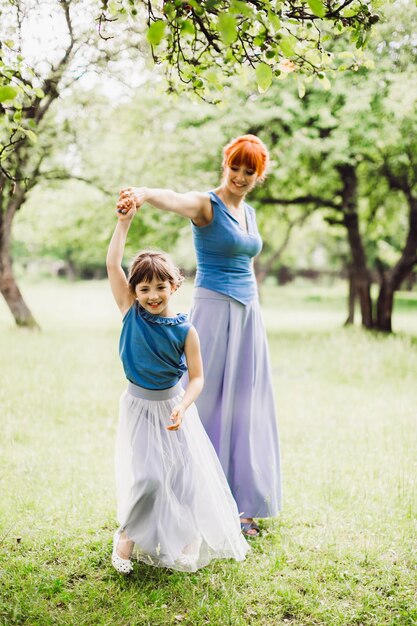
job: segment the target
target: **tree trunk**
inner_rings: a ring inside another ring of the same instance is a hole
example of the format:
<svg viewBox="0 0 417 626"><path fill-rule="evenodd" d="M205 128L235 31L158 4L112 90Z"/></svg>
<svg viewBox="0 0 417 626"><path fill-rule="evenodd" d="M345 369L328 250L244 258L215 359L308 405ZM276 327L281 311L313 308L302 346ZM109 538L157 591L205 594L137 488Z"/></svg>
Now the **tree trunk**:
<svg viewBox="0 0 417 626"><path fill-rule="evenodd" d="M370 290L370 279L366 276L361 276L357 281L357 293L360 304L362 321L363 326L368 329L372 329L374 325L373 322L372 306L372 302Z"/></svg>
<svg viewBox="0 0 417 626"><path fill-rule="evenodd" d="M0 292L3 296L18 326L39 329L39 326L25 302L16 282L13 272L11 255L10 251L11 245L11 229L14 216L16 212L24 202L26 191L17 185L14 191L11 195L4 192L8 190L3 177L0 181ZM6 206L2 206L3 201Z"/></svg>
<svg viewBox="0 0 417 626"><path fill-rule="evenodd" d="M389 280L383 277L377 302L377 312L375 328L380 331L391 333L392 331L392 316L394 301L394 290Z"/></svg>
<svg viewBox="0 0 417 626"><path fill-rule="evenodd" d="M343 186L342 196L343 202L343 222L347 230L349 243L352 259L352 267L356 291L360 306L363 326L368 329L373 328L373 321L371 291L371 280L366 261L366 256L359 227L359 220L357 208L357 191L358 183L355 167L349 164L343 164L338 167L339 174L341 175Z"/></svg>
<svg viewBox="0 0 417 626"><path fill-rule="evenodd" d="M5 260L3 255L1 255L0 266L0 291L4 298L14 318L17 325L26 327L39 329L39 326L25 302L21 293L16 283L13 273L10 258Z"/></svg>
<svg viewBox="0 0 417 626"><path fill-rule="evenodd" d="M377 303L377 317L375 327L378 330L389 333L392 333L392 318L395 292L400 289L402 282L409 276L417 262L417 200L412 194L410 189L405 189L404 192L409 205L408 230L405 246L399 259L393 268L389 271L380 270L381 281L381 285Z"/></svg>
<svg viewBox="0 0 417 626"><path fill-rule="evenodd" d="M349 269L349 282L348 305L348 316L345 322L344 326L353 325L354 323L355 310L356 296L356 285L354 273L351 266Z"/></svg>

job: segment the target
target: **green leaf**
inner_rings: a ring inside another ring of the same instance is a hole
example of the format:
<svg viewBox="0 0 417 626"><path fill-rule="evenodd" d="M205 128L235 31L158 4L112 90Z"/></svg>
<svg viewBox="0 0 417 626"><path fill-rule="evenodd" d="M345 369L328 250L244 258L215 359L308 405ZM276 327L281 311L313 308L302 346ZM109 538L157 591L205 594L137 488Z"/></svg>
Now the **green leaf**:
<svg viewBox="0 0 417 626"><path fill-rule="evenodd" d="M253 42L256 47L260 47L264 44L265 40L265 35L263 34L259 34L254 37Z"/></svg>
<svg viewBox="0 0 417 626"><path fill-rule="evenodd" d="M325 16L326 10L325 6L323 4L322 0L307 0L309 7L314 14L315 15L321 18Z"/></svg>
<svg viewBox="0 0 417 626"><path fill-rule="evenodd" d="M270 66L265 63L260 63L256 68L256 78L258 89L260 93L264 93L270 86L272 82L273 76L272 70Z"/></svg>
<svg viewBox="0 0 417 626"><path fill-rule="evenodd" d="M217 89L222 89L223 87L218 74L215 69L210 69L204 73L204 76L208 83L212 85Z"/></svg>
<svg viewBox="0 0 417 626"><path fill-rule="evenodd" d="M326 76L322 75L319 75L320 84L324 89L325 91L329 91L331 88L331 84L329 80Z"/></svg>
<svg viewBox="0 0 417 626"><path fill-rule="evenodd" d="M193 24L191 20L187 19L182 23L181 28L181 34L187 36L187 35L194 36L195 34L195 29Z"/></svg>
<svg viewBox="0 0 417 626"><path fill-rule="evenodd" d="M296 38L294 36L290 35L286 37L284 37L280 40L279 41L279 45L283 53L286 57L294 56L296 54L295 51L295 46L297 42Z"/></svg>
<svg viewBox="0 0 417 626"><path fill-rule="evenodd" d="M303 98L305 94L306 90L304 82L300 80L298 80L297 84L298 90L298 94L300 98Z"/></svg>
<svg viewBox="0 0 417 626"><path fill-rule="evenodd" d="M270 11L268 13L268 20L271 25L275 31L279 31L279 30L281 26L281 22L278 16L274 12Z"/></svg>
<svg viewBox="0 0 417 626"><path fill-rule="evenodd" d="M9 86L1 86L0 89L0 102L3 102L12 100L17 96L19 92L17 88L7 85Z"/></svg>
<svg viewBox="0 0 417 626"><path fill-rule="evenodd" d="M149 28L148 28L146 36L147 40L150 44L154 46L158 46L161 42L164 36L166 23L162 20L158 20L153 22Z"/></svg>
<svg viewBox="0 0 417 626"><path fill-rule="evenodd" d="M342 59L353 59L355 58L355 54L351 51L342 51L337 54L338 57Z"/></svg>
<svg viewBox="0 0 417 626"><path fill-rule="evenodd" d="M37 88L33 91L35 91L35 95L39 98L44 98L45 96L45 95L44 91L40 88Z"/></svg>
<svg viewBox="0 0 417 626"><path fill-rule="evenodd" d="M28 138L33 142L31 143L36 143L38 139L36 134L31 130L27 129L24 129L24 132Z"/></svg>
<svg viewBox="0 0 417 626"><path fill-rule="evenodd" d="M252 8L245 2L241 0L232 0L230 4L230 9L232 13L239 14L245 17L252 17L253 13Z"/></svg>
<svg viewBox="0 0 417 626"><path fill-rule="evenodd" d="M165 2L163 8L163 13L169 17L172 18L175 16L175 8L172 3L168 2ZM192 6L194 6L193 3Z"/></svg>
<svg viewBox="0 0 417 626"><path fill-rule="evenodd" d="M221 14L218 19L218 26L220 35L223 42L227 45L234 43L236 40L238 35L237 30L237 24L236 19L232 16L228 14Z"/></svg>
<svg viewBox="0 0 417 626"><path fill-rule="evenodd" d="M356 9L348 9L344 11L342 15L343 18L353 17L357 15L358 14L358 10Z"/></svg>
<svg viewBox="0 0 417 626"><path fill-rule="evenodd" d="M112 15L117 15L119 12L119 7L117 3L118 2L112 1L108 3L107 7L107 11Z"/></svg>
<svg viewBox="0 0 417 626"><path fill-rule="evenodd" d="M321 65L322 61L322 56L320 52L316 49L310 49L305 52L305 57L307 61L317 67Z"/></svg>

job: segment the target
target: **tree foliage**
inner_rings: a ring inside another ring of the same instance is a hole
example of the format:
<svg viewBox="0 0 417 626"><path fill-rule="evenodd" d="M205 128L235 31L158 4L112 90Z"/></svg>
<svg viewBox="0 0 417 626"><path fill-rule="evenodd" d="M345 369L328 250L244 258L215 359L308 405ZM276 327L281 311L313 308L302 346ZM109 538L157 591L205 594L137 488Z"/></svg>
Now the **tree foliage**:
<svg viewBox="0 0 417 626"><path fill-rule="evenodd" d="M13 274L11 250L11 235L13 220L35 186L45 177L63 178L77 174L72 167L70 149L59 159L54 161L54 148L57 138L59 114L54 109L54 104L65 94L71 93L78 81L92 70L97 73L108 72L109 61L124 55L128 58L134 34L110 45L106 45L91 25L94 20L95 5L88 0L55 0L45 3L39 3L32 0L14 0L2 5L0 30L2 43L0 65L1 84L0 89L2 114L0 125L0 291L6 300L18 324L36 326L35 321L23 299ZM49 47L45 46L41 40L36 41L36 29L45 19L49 20ZM36 49L29 49L27 42L37 43Z"/></svg>
<svg viewBox="0 0 417 626"><path fill-rule="evenodd" d="M193 91L203 97L213 97L232 76L253 72L260 92L267 91L274 79L293 72L310 78L316 74L327 87L327 76L336 70L359 66L363 57L360 52L367 44L372 25L379 21L379 12L385 0L252 0L245 2L241 0L167 0L161 2L126 0L101 0L101 31L104 37L117 35L117 16L124 16L146 25L145 33L152 50L153 59L156 64L163 64L167 72L170 88L175 91ZM333 40L349 35L351 47L358 52L348 59L332 54Z"/></svg>
<svg viewBox="0 0 417 626"><path fill-rule="evenodd" d="M391 318L395 293L417 263L417 232L416 123L417 99L415 63L417 48L411 25L417 16L415 5L404 1L401 10L401 20L381 25L371 50L379 62L373 71L360 70L352 75L341 78L331 92L312 91L301 101L287 93L287 112L276 109L266 127L258 124L258 131L263 133L268 144L272 145L278 167L260 194L260 200L267 205L304 206L308 211L315 207L322 210L328 223L334 228L344 229L349 247L353 283L361 305L362 320L365 327L388 331L392 328ZM268 93L271 99L267 105L265 97L262 102L272 116L280 100ZM372 283L378 283L378 300L373 303L371 288Z"/></svg>

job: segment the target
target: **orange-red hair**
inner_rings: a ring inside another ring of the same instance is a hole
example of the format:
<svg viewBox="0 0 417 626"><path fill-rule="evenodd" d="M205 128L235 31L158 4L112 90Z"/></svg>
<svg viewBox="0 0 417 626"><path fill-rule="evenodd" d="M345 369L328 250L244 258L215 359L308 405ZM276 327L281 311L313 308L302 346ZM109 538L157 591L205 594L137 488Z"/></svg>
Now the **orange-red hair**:
<svg viewBox="0 0 417 626"><path fill-rule="evenodd" d="M269 161L269 155L268 150L263 142L256 136L251 134L247 134L234 139L223 148L223 169L233 165L237 166L244 165L249 168L254 170L259 177L263 180Z"/></svg>

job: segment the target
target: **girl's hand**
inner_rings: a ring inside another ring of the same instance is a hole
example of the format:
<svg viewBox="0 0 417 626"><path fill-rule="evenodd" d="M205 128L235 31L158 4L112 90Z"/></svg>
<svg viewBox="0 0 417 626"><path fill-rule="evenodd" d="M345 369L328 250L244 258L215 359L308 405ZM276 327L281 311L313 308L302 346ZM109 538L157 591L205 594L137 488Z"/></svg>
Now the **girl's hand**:
<svg viewBox="0 0 417 626"><path fill-rule="evenodd" d="M140 208L146 200L147 188L145 187L126 187L128 188L123 188L120 192L119 196L119 200L122 200L128 198L132 199L135 203L137 208Z"/></svg>
<svg viewBox="0 0 417 626"><path fill-rule="evenodd" d="M183 418L183 409L181 405L178 405L173 408L170 419L170 420L174 423L166 427L169 430L174 431L179 429L181 425Z"/></svg>
<svg viewBox="0 0 417 626"><path fill-rule="evenodd" d="M137 210L135 203L132 198L126 198L122 200L119 200L116 206L116 210L119 221L124 221L133 219L134 215L136 214Z"/></svg>

